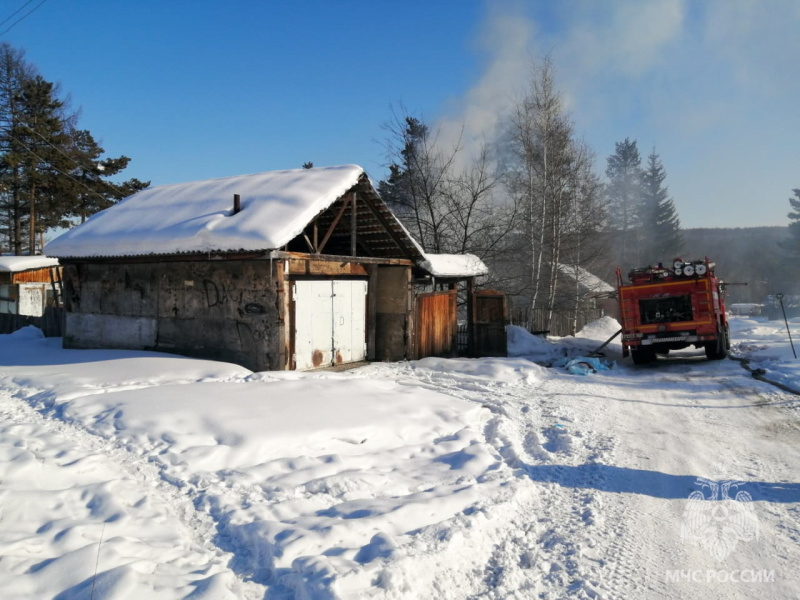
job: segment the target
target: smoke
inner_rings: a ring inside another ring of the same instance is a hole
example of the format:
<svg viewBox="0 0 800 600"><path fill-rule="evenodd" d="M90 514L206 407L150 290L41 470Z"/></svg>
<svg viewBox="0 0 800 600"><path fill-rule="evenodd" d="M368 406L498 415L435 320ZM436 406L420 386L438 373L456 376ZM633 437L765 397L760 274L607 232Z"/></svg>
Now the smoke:
<svg viewBox="0 0 800 600"><path fill-rule="evenodd" d="M482 25L478 42L485 59L485 66L476 84L470 88L462 98L454 102L452 113L441 118L437 124L439 140L443 148L450 149L458 145L462 148L457 165L464 166L469 159L477 154L484 143L492 143L496 138L503 121L529 77L532 64L531 50L534 36L534 22L525 15L522 4L515 2L492 2Z"/></svg>
<svg viewBox="0 0 800 600"><path fill-rule="evenodd" d="M463 149L462 163L476 154L483 143L495 141L509 111L528 88L534 64L548 53L553 57L558 77L558 84L568 110L579 110L594 114L593 105L578 101L584 95L592 95L600 80L610 72L627 77L639 76L659 65L666 57L665 49L679 36L684 16L683 0L657 0L624 2L613 4L582 1L561 3L555 14L539 17L548 20L548 33L537 26L537 18L522 1L502 1L488 2L478 41L485 65L476 83L451 108L451 112L438 121L439 141L448 149L460 144Z"/></svg>
<svg viewBox="0 0 800 600"><path fill-rule="evenodd" d="M565 0L554 4L488 0L477 42L483 65L473 85L451 105L437 125L443 149L461 144L460 166L466 165L484 142L493 143L501 130L505 115L528 87L533 63L549 53L556 69L556 84L576 125L576 132L596 150L600 169L615 142L629 136L638 140L643 149L655 143L667 170L670 189L686 226L753 224L752 205L760 201L758 224L785 224L787 194L799 184L796 165L800 163L800 146L794 138L800 122L796 105L800 90L800 35L800 4L793 2L758 3L751 0L709 0L701 4L684 0L621 0L617 1Z"/></svg>

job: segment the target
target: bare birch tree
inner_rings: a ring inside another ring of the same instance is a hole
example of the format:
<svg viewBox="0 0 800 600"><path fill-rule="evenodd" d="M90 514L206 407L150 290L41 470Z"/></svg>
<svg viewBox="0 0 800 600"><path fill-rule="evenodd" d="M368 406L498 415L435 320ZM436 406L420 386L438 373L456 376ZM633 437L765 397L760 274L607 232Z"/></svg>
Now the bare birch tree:
<svg viewBox="0 0 800 600"><path fill-rule="evenodd" d="M575 142L572 122L564 107L562 98L555 86L555 72L552 60L548 57L533 66L530 84L524 96L518 100L511 115L509 140L511 160L508 182L509 193L516 198L525 221L519 251L526 269L527 289L531 319L538 312L544 312L543 328L548 329L554 313L562 305L559 289L564 261L580 263L580 252L574 259L575 249L580 247L589 230L584 227L582 194L597 184L597 178L591 170L592 156L585 144Z"/></svg>

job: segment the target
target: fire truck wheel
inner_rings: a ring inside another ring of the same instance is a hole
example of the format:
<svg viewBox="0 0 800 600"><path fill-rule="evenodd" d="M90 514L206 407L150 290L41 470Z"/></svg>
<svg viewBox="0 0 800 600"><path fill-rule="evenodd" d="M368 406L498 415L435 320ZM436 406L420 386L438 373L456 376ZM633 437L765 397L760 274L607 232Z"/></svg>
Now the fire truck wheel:
<svg viewBox="0 0 800 600"><path fill-rule="evenodd" d="M727 327L719 328L716 341L707 342L705 348L706 357L710 360L721 360L726 358L729 345L727 331Z"/></svg>
<svg viewBox="0 0 800 600"><path fill-rule="evenodd" d="M669 355L671 349L667 348L662 348L664 349L660 349L656 350L656 352L657 356L661 356L665 357Z"/></svg>
<svg viewBox="0 0 800 600"><path fill-rule="evenodd" d="M656 354L653 348L649 347L641 348L631 348L631 355L635 365L642 365L652 363L656 358Z"/></svg>

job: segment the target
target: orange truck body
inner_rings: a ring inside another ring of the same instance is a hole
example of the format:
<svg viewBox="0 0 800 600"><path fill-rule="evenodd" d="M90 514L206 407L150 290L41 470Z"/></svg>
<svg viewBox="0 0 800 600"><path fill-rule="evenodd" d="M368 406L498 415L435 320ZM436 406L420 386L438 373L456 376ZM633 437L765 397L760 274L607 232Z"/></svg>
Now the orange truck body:
<svg viewBox="0 0 800 600"><path fill-rule="evenodd" d="M714 273L714 264L707 260L684 264L681 259L676 259L674 270L660 266L631 270L628 282L623 283L621 272L617 268L617 285L621 319L623 356L632 355L636 364L651 362L658 354L665 355L671 350L692 346L705 348L708 359L724 358L729 347L729 340L724 301L724 286ZM686 265L692 265L690 276L683 272Z"/></svg>

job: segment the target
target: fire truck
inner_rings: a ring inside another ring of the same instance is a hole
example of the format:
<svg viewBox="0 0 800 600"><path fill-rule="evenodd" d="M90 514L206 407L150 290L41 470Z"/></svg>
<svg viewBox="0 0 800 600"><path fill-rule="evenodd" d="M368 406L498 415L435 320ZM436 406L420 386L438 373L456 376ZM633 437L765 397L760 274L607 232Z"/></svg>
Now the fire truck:
<svg viewBox="0 0 800 600"><path fill-rule="evenodd" d="M635 364L646 364L655 360L658 355L666 356L670 350L686 348L691 345L704 349L708 360L725 359L730 346L729 330L724 307L725 284L715 276L715 263L707 259L685 262L677 257L670 269L661 265L634 269L628 275L628 282L623 283L621 271L617 268L617 285L622 327L622 345L624 358L630 354Z"/></svg>

